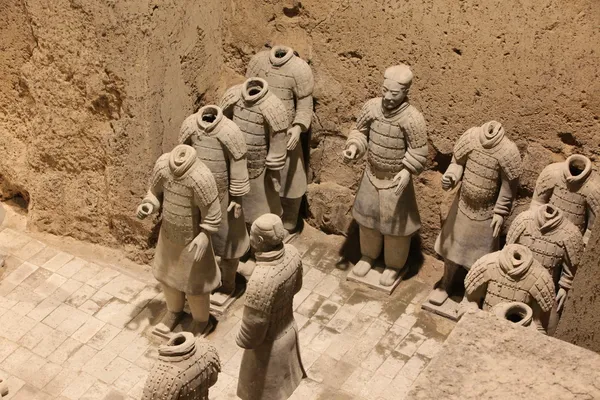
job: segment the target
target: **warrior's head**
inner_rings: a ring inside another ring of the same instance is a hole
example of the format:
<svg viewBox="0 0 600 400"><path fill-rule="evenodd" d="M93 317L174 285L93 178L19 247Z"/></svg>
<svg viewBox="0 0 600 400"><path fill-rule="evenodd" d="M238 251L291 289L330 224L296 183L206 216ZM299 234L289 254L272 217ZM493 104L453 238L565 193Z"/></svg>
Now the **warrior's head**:
<svg viewBox="0 0 600 400"><path fill-rule="evenodd" d="M404 64L400 64L387 68L384 74L384 80L382 88L382 104L385 109L392 110L401 105L405 100L412 82L413 74L409 67Z"/></svg>
<svg viewBox="0 0 600 400"><path fill-rule="evenodd" d="M250 243L253 249L257 252L267 252L281 248L285 234L285 230L280 217L274 214L264 214L255 220L250 229Z"/></svg>

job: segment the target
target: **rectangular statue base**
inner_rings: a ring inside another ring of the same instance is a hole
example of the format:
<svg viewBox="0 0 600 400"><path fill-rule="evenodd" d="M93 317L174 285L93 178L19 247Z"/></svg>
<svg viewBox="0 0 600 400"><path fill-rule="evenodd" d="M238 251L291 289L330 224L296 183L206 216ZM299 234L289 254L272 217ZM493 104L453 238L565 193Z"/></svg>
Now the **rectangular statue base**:
<svg viewBox="0 0 600 400"><path fill-rule="evenodd" d="M359 277L354 274L351 269L346 278L348 281L360 283L365 285L371 288L376 290L381 291L390 295L399 284L402 280L407 270L406 266L401 270L397 278L391 286L385 286L381 285L379 281L385 267L376 265L363 277Z"/></svg>
<svg viewBox="0 0 600 400"><path fill-rule="evenodd" d="M421 308L449 319L455 321L459 321L464 313L464 308L461 303L456 301L449 297L442 305L438 306L433 304L426 300L421 304Z"/></svg>
<svg viewBox="0 0 600 400"><path fill-rule="evenodd" d="M211 294L210 299L210 312L219 317L225 315L226 312L245 291L246 285L246 280L244 276L239 273L239 267L236 275L235 290L232 294L227 295L219 292L215 292Z"/></svg>

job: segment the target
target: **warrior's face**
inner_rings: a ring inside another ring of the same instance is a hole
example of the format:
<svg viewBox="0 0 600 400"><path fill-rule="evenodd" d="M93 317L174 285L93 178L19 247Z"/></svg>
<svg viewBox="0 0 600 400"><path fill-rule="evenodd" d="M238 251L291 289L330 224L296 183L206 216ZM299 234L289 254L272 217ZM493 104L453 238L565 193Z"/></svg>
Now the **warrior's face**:
<svg viewBox="0 0 600 400"><path fill-rule="evenodd" d="M389 79L385 79L382 88L382 103L383 107L390 110L398 107L405 99L407 95L408 91L408 87L404 86L399 83Z"/></svg>

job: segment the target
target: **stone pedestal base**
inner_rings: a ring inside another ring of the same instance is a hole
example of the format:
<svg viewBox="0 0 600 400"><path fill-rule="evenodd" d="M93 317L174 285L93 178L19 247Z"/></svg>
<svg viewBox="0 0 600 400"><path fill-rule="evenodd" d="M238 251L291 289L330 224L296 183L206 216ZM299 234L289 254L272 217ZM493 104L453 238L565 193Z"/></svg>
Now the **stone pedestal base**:
<svg viewBox="0 0 600 400"><path fill-rule="evenodd" d="M382 274L384 270L384 267L380 265L375 265L364 277L360 277L354 274L351 269L346 278L348 281L360 283L365 285L371 288L376 290L381 291L390 295L399 284L402 280L407 270L406 266L401 270L398 277L391 286L384 286L379 283Z"/></svg>
<svg viewBox="0 0 600 400"><path fill-rule="evenodd" d="M245 291L246 283L246 279L239 273L237 273L236 276L236 287L234 292L229 295L218 292L211 293L210 302L211 302L210 309L211 313L219 317L224 315L227 311L235 302ZM240 262L240 267L242 264ZM238 268L238 272L239 272L239 267Z"/></svg>
<svg viewBox="0 0 600 400"><path fill-rule="evenodd" d="M454 321L459 321L465 311L464 307L461 303L461 299L454 299L449 297L446 301L439 306L433 304L426 300L422 303L421 308L444 317Z"/></svg>

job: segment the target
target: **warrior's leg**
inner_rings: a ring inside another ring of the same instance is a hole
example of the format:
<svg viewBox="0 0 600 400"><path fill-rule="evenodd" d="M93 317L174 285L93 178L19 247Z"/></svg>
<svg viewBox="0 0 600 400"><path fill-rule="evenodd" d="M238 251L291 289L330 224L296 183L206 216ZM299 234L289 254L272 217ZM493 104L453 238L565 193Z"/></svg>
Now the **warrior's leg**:
<svg viewBox="0 0 600 400"><path fill-rule="evenodd" d="M235 286L236 274L239 263L239 259L221 259L220 266L221 269L222 283L221 287L218 290L218 292L223 293L229 295L233 294L235 290Z"/></svg>
<svg viewBox="0 0 600 400"><path fill-rule="evenodd" d="M285 229L290 233L294 233L297 227L298 223L298 218L301 205L302 201L302 197L296 198L288 198L282 197L280 198L283 211L282 220Z"/></svg>
<svg viewBox="0 0 600 400"><path fill-rule="evenodd" d="M185 293L170 287L167 285L161 284L167 305L167 312L159 324L155 328L156 331L162 334L169 334L175 327L182 317L185 300Z"/></svg>
<svg viewBox="0 0 600 400"><path fill-rule="evenodd" d="M428 298L428 301L433 304L438 306L444 303L448 297L449 297L455 274L460 266L448 260L445 260L444 267L444 274L440 283L431 293Z"/></svg>
<svg viewBox="0 0 600 400"><path fill-rule="evenodd" d="M359 277L365 276L371 269L375 261L380 255L383 245L383 236L379 231L362 226L360 226L360 244L362 257L358 263L353 268L352 272Z"/></svg>
<svg viewBox="0 0 600 400"><path fill-rule="evenodd" d="M404 266L408 257L411 240L411 236L398 236L384 235L384 258L386 267L380 278L380 284L383 286L391 286L396 280L400 272Z"/></svg>
<svg viewBox="0 0 600 400"><path fill-rule="evenodd" d="M210 319L210 293L197 295L188 295L187 297L193 319L193 323L192 332L197 336L204 336L209 333L211 328Z"/></svg>

